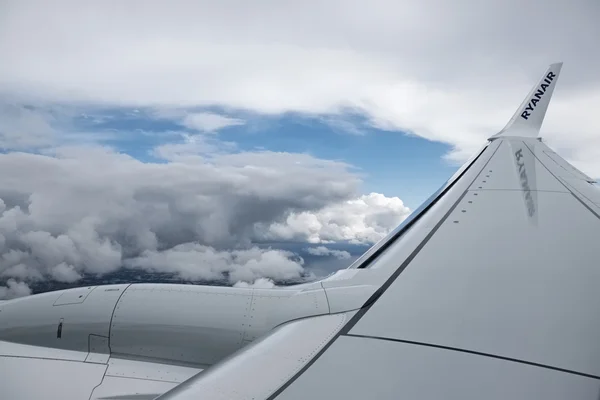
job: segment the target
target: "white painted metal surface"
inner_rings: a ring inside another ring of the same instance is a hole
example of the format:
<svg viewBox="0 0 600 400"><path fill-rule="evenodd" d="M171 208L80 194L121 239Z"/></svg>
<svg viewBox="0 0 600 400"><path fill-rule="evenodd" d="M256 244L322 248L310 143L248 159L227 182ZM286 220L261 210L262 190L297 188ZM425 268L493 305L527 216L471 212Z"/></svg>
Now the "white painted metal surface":
<svg viewBox="0 0 600 400"><path fill-rule="evenodd" d="M160 397L161 400L174 399L180 400L205 399L262 399L268 397L309 362L336 334L347 320L348 314L337 314L299 320L281 326L264 338L252 344L239 353L222 363L191 379Z"/></svg>
<svg viewBox="0 0 600 400"><path fill-rule="evenodd" d="M0 387L0 399L5 400L24 400L47 399L76 400L88 399L94 387L100 384L106 368L105 365L59 360L11 357L0 356L0 378L2 383Z"/></svg>
<svg viewBox="0 0 600 400"><path fill-rule="evenodd" d="M540 147L539 151L535 151L539 158L545 156L549 158L552 162L546 162L542 160L549 169L552 170L555 175L568 179L573 178L585 181L590 183L595 181L595 180L569 163L561 157L555 152L544 144L538 145Z"/></svg>
<svg viewBox="0 0 600 400"><path fill-rule="evenodd" d="M401 232L404 244L407 240L403 238L406 236L406 230L416 230L412 227L416 221L422 226L421 220L425 218L429 220L433 220L434 209L444 209L442 203L452 203L452 198L458 193L462 193L460 186L465 185L465 182L471 182L470 178L474 178L485 164L493 152L497 148L497 144L486 144L476 153L446 182L422 204L407 217L399 226L370 248L353 263L348 267L349 269L364 268L376 268L384 263L372 264L369 260L374 254L378 252L393 240ZM421 226L418 231L426 234L426 230Z"/></svg>
<svg viewBox="0 0 600 400"><path fill-rule="evenodd" d="M157 362L157 360L147 359L145 361L139 360L124 359L112 357L108 362L108 366L106 373L106 377L128 378L145 380L169 382L178 384L192 377L203 369L182 366Z"/></svg>
<svg viewBox="0 0 600 400"><path fill-rule="evenodd" d="M60 296L56 300L53 305L58 306L74 304L80 304L84 302L89 294L98 287L96 286L90 286L88 287L77 288L70 290L64 290Z"/></svg>
<svg viewBox="0 0 600 400"><path fill-rule="evenodd" d="M518 153L519 161L523 161L527 179L527 183L531 190L568 192L565 188L533 155L527 146L528 140L503 140L500 141L498 150L485 169L471 185L469 190L523 190L523 184L519 177L519 171L518 167L515 163L517 157L514 153Z"/></svg>
<svg viewBox="0 0 600 400"><path fill-rule="evenodd" d="M137 284L129 287L117 304L112 320L110 344L113 353L130 356L140 356L193 364L203 368L217 362L278 325L293 319L329 313L327 298L319 283L299 289L257 289L157 284ZM165 343L166 336L170 342Z"/></svg>
<svg viewBox="0 0 600 400"><path fill-rule="evenodd" d="M288 289L254 289L248 324L245 334L244 339L246 343L252 341L261 336L275 327L288 321L307 317L327 314L330 312L327 297L324 290L318 282L306 287L302 290L297 292L292 286Z"/></svg>
<svg viewBox="0 0 600 400"><path fill-rule="evenodd" d="M119 300L112 319L110 342L112 352L132 356L145 356L158 359L173 360L200 365L210 365L241 347L247 316L250 310L252 295L252 289L234 289L185 285L134 284L130 287ZM167 344L164 338L169 338Z"/></svg>
<svg viewBox="0 0 600 400"><path fill-rule="evenodd" d="M388 248L370 264L366 267L370 269L382 269L384 278L379 282L382 283L396 270L399 265L398 260L406 259L418 247L455 203L468 188L477 177L486 165L500 144L500 142L492 142L480 156L458 181L437 201L432 205L430 209L419 218L418 221L402 234L401 240L396 241L393 246Z"/></svg>
<svg viewBox="0 0 600 400"><path fill-rule="evenodd" d="M342 336L302 375L276 399L286 400L315 399L395 399L409 399L430 400L449 399L526 400L537 399L552 400L575 399L597 399L600 386L598 380L519 363L448 350L395 342Z"/></svg>
<svg viewBox="0 0 600 400"><path fill-rule="evenodd" d="M553 175L581 200L587 205L591 207L596 213L600 215L600 188L592 183L593 179L582 173L574 167L569 164L563 159L560 163L557 161L558 155L552 151L543 143L537 142L531 149L535 155Z"/></svg>
<svg viewBox="0 0 600 400"><path fill-rule="evenodd" d="M336 286L326 288L327 297L329 302L331 312L334 313L351 311L360 309L371 296L378 290L380 285L373 285L369 284L359 285L348 285L351 283L347 281L346 286ZM374 271L364 270L359 270L366 275Z"/></svg>
<svg viewBox="0 0 600 400"><path fill-rule="evenodd" d="M12 342L0 341L0 356L24 357L29 358L51 359L59 360L84 361L88 355L88 351L79 351L65 350L48 347L27 345Z"/></svg>
<svg viewBox="0 0 600 400"><path fill-rule="evenodd" d="M85 360L87 362L107 364L110 355L109 338L104 336L93 335L89 335L88 339L89 347L89 352Z"/></svg>
<svg viewBox="0 0 600 400"><path fill-rule="evenodd" d="M170 382L145 380L124 378L106 376L100 385L94 389L89 400L153 400L163 393L175 387L178 384Z"/></svg>
<svg viewBox="0 0 600 400"><path fill-rule="evenodd" d="M88 289L83 290L76 289L71 296L69 291L50 292L36 296L27 297L4 303L0 315L0 339L5 341L53 348L85 352L89 352L89 334L108 337L111 317L118 298L128 285L109 285L100 287L94 290ZM78 302L80 294L85 301ZM59 300L64 297L66 305ZM57 301L62 305L55 305Z"/></svg>
<svg viewBox="0 0 600 400"><path fill-rule="evenodd" d="M521 191L481 190L470 191L406 269L350 332L357 334L379 336L443 345L521 359L600 376L600 314L594 311L600 302L600 250L597 245L600 234L600 221L569 193L541 192L537 194L537 225L531 224L525 214L517 211L523 207Z"/></svg>

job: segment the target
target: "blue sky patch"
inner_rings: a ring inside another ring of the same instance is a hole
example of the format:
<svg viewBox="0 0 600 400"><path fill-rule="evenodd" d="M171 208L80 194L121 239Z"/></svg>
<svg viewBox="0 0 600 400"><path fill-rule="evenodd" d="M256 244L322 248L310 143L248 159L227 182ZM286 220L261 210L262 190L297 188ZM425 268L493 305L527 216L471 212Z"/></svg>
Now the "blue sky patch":
<svg viewBox="0 0 600 400"><path fill-rule="evenodd" d="M267 150L276 152L307 153L318 158L342 161L357 167L364 180L362 189L364 193L374 192L400 197L409 208L414 209L449 178L458 167L442 158L450 150L450 146L395 131L386 131L372 127L358 115L349 114L343 117L311 116L288 114L281 116L267 116L239 113L222 115L246 121L243 125L228 126L215 133L200 133L196 130L188 128L182 122L189 110L175 112L166 116L152 110L127 108L100 110L82 114L74 119L75 129L83 131L98 132L100 142L145 162L164 162L153 155L152 150L161 144L186 142L186 135L204 135L208 141L234 142L239 151ZM192 111L195 112L218 112L214 109Z"/></svg>

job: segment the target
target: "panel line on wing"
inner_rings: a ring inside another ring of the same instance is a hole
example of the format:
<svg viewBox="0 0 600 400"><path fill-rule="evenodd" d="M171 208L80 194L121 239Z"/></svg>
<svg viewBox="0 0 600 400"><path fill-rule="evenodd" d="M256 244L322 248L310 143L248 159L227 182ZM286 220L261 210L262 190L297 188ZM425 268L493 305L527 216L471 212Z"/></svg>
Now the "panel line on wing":
<svg viewBox="0 0 600 400"><path fill-rule="evenodd" d="M86 360L69 359L63 358L59 358L44 356L28 356L30 355L24 356L20 355L4 354L0 354L0 359L5 358L31 359L44 360L55 361L59 361L80 363L84 363L85 361Z"/></svg>
<svg viewBox="0 0 600 400"><path fill-rule="evenodd" d="M600 207L600 204L591 199L579 190L571 185L570 183L563 180L562 183L569 188L571 188L573 192L572 193L574 196L575 194L574 192L576 192L591 203L596 206ZM583 203L598 217L598 214L594 212L591 208L589 208L587 204ZM577 199L580 200L581 202L581 199Z"/></svg>
<svg viewBox="0 0 600 400"><path fill-rule="evenodd" d="M524 190L522 189L508 189L490 188L486 188L484 189L470 189L470 191L484 190L487 191L502 191L506 192L515 191L520 192ZM531 189L531 191L539 192L556 193L565 193L567 192L556 190L549 190Z"/></svg>
<svg viewBox="0 0 600 400"><path fill-rule="evenodd" d="M566 164L571 170L567 169L562 163L555 159L555 157L562 158L555 153L550 148L549 151L543 151L543 153L559 167L574 177L585 181L589 183L594 183L597 181L575 167L571 165L565 160L561 160L566 162Z"/></svg>
<svg viewBox="0 0 600 400"><path fill-rule="evenodd" d="M600 215L597 213L591 208L579 197L573 192L574 191L560 179L541 161L535 153L529 146L527 143L523 142L528 149L539 162L543 165L546 170L578 200L583 206L599 219L600 219Z"/></svg>
<svg viewBox="0 0 600 400"><path fill-rule="evenodd" d="M377 336L347 333L342 335L343 336L385 341L409 344L435 348L453 351L481 356L508 361L534 366L581 376L600 380L600 376L585 373L567 369L556 367L550 365L532 362L524 360L487 353L449 346L439 345L431 343L399 339Z"/></svg>
<svg viewBox="0 0 600 400"><path fill-rule="evenodd" d="M113 317L122 297L127 290L131 285L132 284L128 284L125 288L123 288L116 302L115 302L109 323L108 338L108 346L111 356L113 353L111 346L112 331L113 325Z"/></svg>

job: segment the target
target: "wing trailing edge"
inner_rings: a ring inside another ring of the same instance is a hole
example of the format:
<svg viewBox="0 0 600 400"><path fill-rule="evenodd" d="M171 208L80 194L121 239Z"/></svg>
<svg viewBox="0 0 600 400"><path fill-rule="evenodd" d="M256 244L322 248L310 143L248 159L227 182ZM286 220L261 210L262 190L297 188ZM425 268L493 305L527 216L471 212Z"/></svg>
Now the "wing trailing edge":
<svg viewBox="0 0 600 400"><path fill-rule="evenodd" d="M506 136L533 137L537 137L544 119L546 112L562 67L563 62L558 62L550 65L544 74L535 86L534 86L508 123L500 132L489 139Z"/></svg>

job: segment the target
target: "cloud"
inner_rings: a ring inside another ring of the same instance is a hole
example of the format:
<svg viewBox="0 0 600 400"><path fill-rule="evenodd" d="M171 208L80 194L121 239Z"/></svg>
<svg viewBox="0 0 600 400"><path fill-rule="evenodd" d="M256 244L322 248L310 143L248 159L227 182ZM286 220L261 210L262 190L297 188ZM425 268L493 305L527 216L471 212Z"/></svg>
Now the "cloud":
<svg viewBox="0 0 600 400"><path fill-rule="evenodd" d="M4 96L0 88L0 151L42 151L53 146L82 145L96 145L107 141L123 139L119 136L131 135L131 132L109 130L99 130L96 126L111 120L116 115L105 115L106 110L85 109L93 115L88 115L82 112L84 108L71 104L62 104L43 102L39 102L32 105L23 99L18 100L9 96ZM136 135L144 134L144 132L138 131Z"/></svg>
<svg viewBox="0 0 600 400"><path fill-rule="evenodd" d="M262 241L309 237L313 241L343 239L363 242L376 239L408 212L399 199L375 194L358 197L360 179L351 165L302 154L268 152L209 153L202 157L184 158L166 162L145 163L107 147L58 147L43 154L14 152L0 155L0 170L12 172L0 175L0 277L31 281L51 279L63 282L74 282L87 274L99 275L114 271L123 266L174 273L185 279L224 280L232 285L240 281L251 283L262 277L277 281L307 277L301 258L291 253L272 249L259 249L255 244ZM305 215L315 216L321 225L307 230L300 222Z"/></svg>
<svg viewBox="0 0 600 400"><path fill-rule="evenodd" d="M83 277L77 271L73 265L69 265L64 262L57 265L50 270L50 274L51 278L59 282L75 282L81 279Z"/></svg>
<svg viewBox="0 0 600 400"><path fill-rule="evenodd" d="M234 126L242 125L246 122L240 119L227 117L217 114L206 112L201 113L196 113L188 114L182 121L184 126L201 132L212 133L224 128Z"/></svg>
<svg viewBox="0 0 600 400"><path fill-rule="evenodd" d="M319 256L333 256L339 259L348 259L352 256L349 252L345 251L330 249L324 246L319 246L317 247L310 247L306 249L309 254Z"/></svg>
<svg viewBox="0 0 600 400"><path fill-rule="evenodd" d="M205 158L213 158L215 154L224 155L238 148L234 142L226 142L210 137L203 135L193 135L186 133L181 133L182 142L176 143L172 142L159 145L152 150L152 154L156 157L164 160L184 162L205 162Z"/></svg>
<svg viewBox="0 0 600 400"><path fill-rule="evenodd" d="M31 295L31 290L27 284L23 282L18 282L13 279L8 279L5 286L0 286L0 300L5 300Z"/></svg>
<svg viewBox="0 0 600 400"><path fill-rule="evenodd" d="M187 280L198 280L213 281L226 279L231 285L241 281L251 283L261 278L282 281L301 278L304 273L301 259L293 260L293 253L277 250L253 248L248 249L228 251L218 251L213 248L195 243L185 243L164 251L146 250L140 256L127 261L128 266L141 268L152 271L173 272Z"/></svg>
<svg viewBox="0 0 600 400"><path fill-rule="evenodd" d="M240 281L234 284L233 287L244 288L256 288L267 289L276 287L276 286L272 280L265 278L260 278L258 279L252 283L248 283L243 281Z"/></svg>
<svg viewBox="0 0 600 400"><path fill-rule="evenodd" d="M384 237L389 231L397 226L409 215L410 211L398 197L389 197L376 193L371 193L357 198L330 204L318 210L312 211L291 212L284 221L268 224L258 223L256 228L260 235L267 240L287 240L306 241L312 243L325 243L337 241L348 241L352 243L373 243Z"/></svg>
<svg viewBox="0 0 600 400"><path fill-rule="evenodd" d="M32 109L19 104L13 104L0 101L0 149L28 149L47 146L54 143L58 133L53 126L56 119L50 112Z"/></svg>
<svg viewBox="0 0 600 400"><path fill-rule="evenodd" d="M209 1L142 2L138 0L116 8L105 2L82 3L73 1L25 3L14 1L4 7L0 32L0 58L12 61L0 64L0 94L30 102L49 101L54 102L161 107L220 107L269 114L291 112L328 115L336 122L348 110L365 116L367 122L380 128L403 131L455 146L449 158L462 161L486 138L500 130L548 63L562 59L566 64L555 96L560 104L552 104L543 133L550 143L568 151L577 165L585 165L590 174L600 175L600 162L585 151L588 137L598 136L592 115L600 105L600 56L596 50L600 29L595 17L600 13L599 2L578 0L565 3L536 0L526 3L514 0L500 2L460 0L450 3L441 0L411 1L376 0L355 2L349 7L346 1L289 1L278 4L264 0L248 3L239 0ZM552 29L531 29L539 22ZM199 123L203 130L211 124Z"/></svg>
<svg viewBox="0 0 600 400"><path fill-rule="evenodd" d="M215 133L221 129L233 126L238 126L246 124L246 120L231 117L218 113L206 111L195 111L180 107L169 107L159 106L145 111L144 114L148 117L158 119L171 120L182 126L191 130L203 133Z"/></svg>

